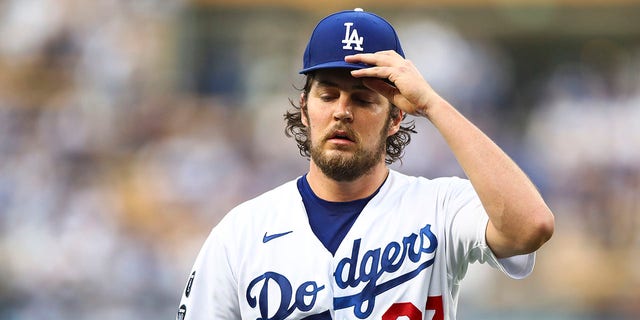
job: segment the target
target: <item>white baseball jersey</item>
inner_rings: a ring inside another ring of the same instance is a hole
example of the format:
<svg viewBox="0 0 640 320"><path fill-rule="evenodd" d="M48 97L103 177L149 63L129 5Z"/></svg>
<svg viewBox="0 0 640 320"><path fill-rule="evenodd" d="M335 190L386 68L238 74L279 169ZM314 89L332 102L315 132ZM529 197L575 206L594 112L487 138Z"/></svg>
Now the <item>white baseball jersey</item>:
<svg viewBox="0 0 640 320"><path fill-rule="evenodd" d="M488 217L469 181L458 178L427 179L407 176L391 170L389 176L377 194L367 203L333 256L312 232L296 182L292 181L240 205L227 214L211 232L196 260L180 304L178 319L196 320L213 319L390 319L455 319L460 280L464 277L469 263L487 263L514 278L523 278L533 270L535 253L498 260L487 246L485 236Z"/></svg>

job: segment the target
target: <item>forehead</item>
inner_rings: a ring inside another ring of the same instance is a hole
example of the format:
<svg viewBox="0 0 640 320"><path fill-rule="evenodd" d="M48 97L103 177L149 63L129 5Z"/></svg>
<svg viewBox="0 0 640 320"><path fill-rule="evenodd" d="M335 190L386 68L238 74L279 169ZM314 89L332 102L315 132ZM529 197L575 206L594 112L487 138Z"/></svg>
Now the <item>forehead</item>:
<svg viewBox="0 0 640 320"><path fill-rule="evenodd" d="M340 89L347 90L373 91L363 85L361 79L352 77L350 73L351 69L339 68L333 69L322 69L315 72L311 86L311 88L318 87L336 87Z"/></svg>

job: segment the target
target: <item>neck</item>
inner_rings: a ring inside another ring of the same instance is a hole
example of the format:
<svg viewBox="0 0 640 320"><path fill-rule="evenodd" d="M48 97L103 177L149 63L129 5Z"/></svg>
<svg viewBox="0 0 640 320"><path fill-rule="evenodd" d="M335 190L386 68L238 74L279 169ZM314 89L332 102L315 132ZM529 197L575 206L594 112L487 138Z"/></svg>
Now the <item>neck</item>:
<svg viewBox="0 0 640 320"><path fill-rule="evenodd" d="M309 184L314 193L323 200L337 202L343 202L361 199L369 196L375 192L385 180L389 171L384 162L379 163L367 173L351 181L337 181L328 177L311 161L310 169L307 178Z"/></svg>

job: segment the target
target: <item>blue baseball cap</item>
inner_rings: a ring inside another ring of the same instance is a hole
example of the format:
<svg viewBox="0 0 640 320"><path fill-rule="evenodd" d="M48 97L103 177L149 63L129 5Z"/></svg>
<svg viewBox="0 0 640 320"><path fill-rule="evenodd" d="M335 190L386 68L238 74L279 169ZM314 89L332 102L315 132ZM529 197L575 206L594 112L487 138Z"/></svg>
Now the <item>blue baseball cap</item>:
<svg viewBox="0 0 640 320"><path fill-rule="evenodd" d="M389 22L375 14L357 9L334 13L320 20L311 35L303 56L303 69L298 72L302 75L315 70L327 68L338 68L361 69L370 66L360 63L356 64L344 62L344 56L362 53L373 53L386 50L394 50L404 58L404 53L402 49L396 32Z"/></svg>

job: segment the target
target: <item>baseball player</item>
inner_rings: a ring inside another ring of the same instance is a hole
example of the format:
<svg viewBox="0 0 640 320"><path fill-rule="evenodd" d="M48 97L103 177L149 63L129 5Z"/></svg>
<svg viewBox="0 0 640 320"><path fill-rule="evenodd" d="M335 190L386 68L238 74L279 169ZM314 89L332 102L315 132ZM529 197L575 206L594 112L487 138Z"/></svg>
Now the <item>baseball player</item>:
<svg viewBox="0 0 640 320"><path fill-rule="evenodd" d="M304 54L302 74L307 76L298 104L285 115L288 135L294 136L302 155L310 158L309 172L234 208L214 227L196 259L181 300L177 318L192 320L217 319L411 319L455 319L460 284L470 263L486 263L513 278L523 278L532 272L536 250L552 236L554 225L553 215L530 180L498 146L433 90L404 54L394 28L384 19L374 14L358 9L334 13L321 20L312 33ZM409 176L389 169L387 165L400 158L413 130L412 125L403 123L406 114L429 120L445 139L468 178L447 177L432 179Z"/></svg>

